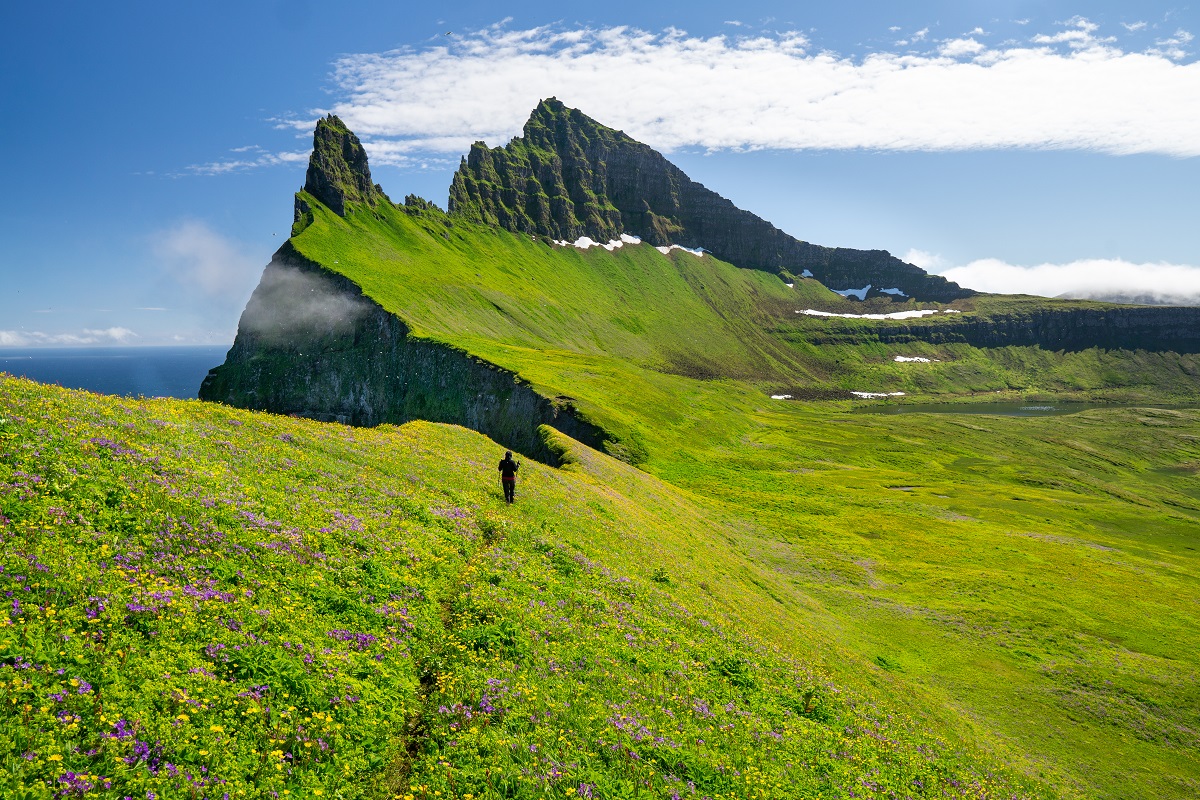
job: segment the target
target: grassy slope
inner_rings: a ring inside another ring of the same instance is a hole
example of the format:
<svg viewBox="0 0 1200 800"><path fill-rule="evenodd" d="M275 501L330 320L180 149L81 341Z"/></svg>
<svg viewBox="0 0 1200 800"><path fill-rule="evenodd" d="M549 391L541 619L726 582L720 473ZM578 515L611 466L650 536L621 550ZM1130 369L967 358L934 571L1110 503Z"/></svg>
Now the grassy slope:
<svg viewBox="0 0 1200 800"><path fill-rule="evenodd" d="M981 736L1011 741L1090 796L1194 796L1197 791L1197 660L1200 638L1193 616L1200 590L1195 556L1197 420L1189 413L1116 411L1042 420L848 416L839 405L801 406L768 402L760 387L827 381L851 389L937 395L1062 393L1123 399L1179 397L1195 390L1195 358L1159 354L1049 353L1035 349L865 345L815 348L793 339L791 354L780 355L766 332L799 306L836 303L807 281L793 294L775 280L678 253L671 261L681 272L665 272L648 247L578 253L457 224L442 256L440 222L325 218L295 241L303 252L348 274L414 326L518 371L550 393L572 394L589 413L647 447L647 470L712 501L715 509L743 520L745 556L786 578L785 587L762 592L793 613L816 609L814 622L905 680L927 688L979 725ZM728 373L757 381L702 381L650 369L695 337L701 353L719 353ZM759 298L741 317L728 293L696 305L678 282L688 269L707 271L688 285L748 282ZM633 313L640 327L631 340L613 332L617 315ZM936 364L895 364L897 353L942 359ZM999 310L1019 310L1027 299L995 299ZM737 319L741 330L722 329L724 319Z"/></svg>
<svg viewBox="0 0 1200 800"><path fill-rule="evenodd" d="M886 672L826 643L813 621L822 612L788 598L788 628L772 624L780 612L763 598L784 592L786 579L742 553L751 538L743 523L640 471L559 438L570 463L559 471L525 463L517 507L503 506L494 479L495 444L464 429L421 423L365 431L184 401L118 400L0 377L0 584L9 606L0 618L0 794L7 798L92 797L494 797L654 797L845 796L1040 797L1049 793L961 743L970 731L925 712L937 704Z"/></svg>

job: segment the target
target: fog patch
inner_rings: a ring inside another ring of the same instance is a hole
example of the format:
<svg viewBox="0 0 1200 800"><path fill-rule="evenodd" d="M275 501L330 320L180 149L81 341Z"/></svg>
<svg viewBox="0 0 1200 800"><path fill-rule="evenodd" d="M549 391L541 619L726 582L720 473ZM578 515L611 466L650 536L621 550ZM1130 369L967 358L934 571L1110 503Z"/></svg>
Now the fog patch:
<svg viewBox="0 0 1200 800"><path fill-rule="evenodd" d="M243 313L239 325L239 334L248 334L276 343L302 342L325 336L339 336L352 333L356 323L375 307L373 303L336 285L330 278L274 262L266 268Z"/></svg>

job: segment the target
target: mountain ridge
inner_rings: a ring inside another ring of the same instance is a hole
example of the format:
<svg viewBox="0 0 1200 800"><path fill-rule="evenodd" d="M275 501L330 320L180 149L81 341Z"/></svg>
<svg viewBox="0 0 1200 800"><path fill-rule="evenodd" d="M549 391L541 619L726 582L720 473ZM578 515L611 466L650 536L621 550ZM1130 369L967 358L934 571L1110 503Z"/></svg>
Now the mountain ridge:
<svg viewBox="0 0 1200 800"><path fill-rule="evenodd" d="M977 294L939 276L934 276L883 251L820 246L797 239L696 182L654 149L602 124L552 97L538 103L521 134L503 147L490 148L478 141L462 160L451 185L448 206L451 215L555 240L573 241L584 236L603 243L629 233L660 247L672 244L703 249L737 266L768 271L787 277L809 273L834 290L859 290L869 285L868 296L879 296L882 289L897 289L912 299L947 302Z"/></svg>

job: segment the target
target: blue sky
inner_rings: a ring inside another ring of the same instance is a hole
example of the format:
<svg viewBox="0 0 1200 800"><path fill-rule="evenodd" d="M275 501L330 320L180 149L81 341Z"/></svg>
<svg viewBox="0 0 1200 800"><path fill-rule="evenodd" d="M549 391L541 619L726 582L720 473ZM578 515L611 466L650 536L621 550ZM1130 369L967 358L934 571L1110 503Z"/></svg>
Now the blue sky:
<svg viewBox="0 0 1200 800"><path fill-rule="evenodd" d="M1200 303L1200 254L1195 220L1200 189L1200 65L1196 63L1200 14L1185 4L1152 2L1024 2L666 3L458 3L432 10L413 2L319 4L280 2L6 4L0 12L0 90L9 122L0 129L5 179L0 198L0 345L230 343L240 310L291 221L291 195L302 183L312 121L330 109L340 114L369 146L375 178L395 200L416 192L443 205L457 157L476 138L497 146L516 133L538 97L552 95L668 153L689 175L800 238L822 244L885 249L977 289L1049 294L1126 293Z"/></svg>

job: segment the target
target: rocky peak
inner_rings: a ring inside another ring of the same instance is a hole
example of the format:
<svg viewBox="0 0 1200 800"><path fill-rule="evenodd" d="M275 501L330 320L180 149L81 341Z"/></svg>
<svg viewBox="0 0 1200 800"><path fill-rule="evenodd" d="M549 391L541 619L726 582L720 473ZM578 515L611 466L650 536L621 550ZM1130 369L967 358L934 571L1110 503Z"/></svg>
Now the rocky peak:
<svg viewBox="0 0 1200 800"><path fill-rule="evenodd" d="M317 122L314 134L314 143L303 190L341 216L345 216L346 202L359 202L373 206L382 200L387 200L380 187L372 182L367 155L360 141L337 116L331 114Z"/></svg>
<svg viewBox="0 0 1200 800"><path fill-rule="evenodd" d="M584 235L602 243L628 232L656 245L678 244L691 248L702 248L735 265L787 275L811 274L834 290L868 288L871 297L886 289L920 300L948 301L975 293L890 256L887 252L823 247L799 240L692 180L655 150L570 108L553 97L540 102L525 125L522 134L503 147L491 148L477 141L453 178L448 207L451 214L518 232L572 241Z"/></svg>

